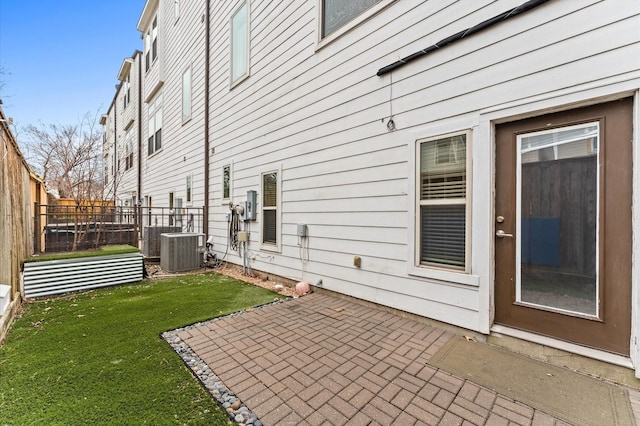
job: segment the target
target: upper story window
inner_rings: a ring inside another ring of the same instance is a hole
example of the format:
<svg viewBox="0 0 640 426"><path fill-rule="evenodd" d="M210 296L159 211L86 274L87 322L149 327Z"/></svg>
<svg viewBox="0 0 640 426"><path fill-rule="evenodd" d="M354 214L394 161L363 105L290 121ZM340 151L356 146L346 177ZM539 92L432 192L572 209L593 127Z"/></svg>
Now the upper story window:
<svg viewBox="0 0 640 426"><path fill-rule="evenodd" d="M321 38L327 37L375 5L384 0L321 0Z"/></svg>
<svg viewBox="0 0 640 426"><path fill-rule="evenodd" d="M469 241L470 229L469 210L470 186L469 179L470 173L467 153L469 133L465 132L418 141L417 152L418 181L417 190L417 243L416 264L420 266L432 266L468 272L469 262Z"/></svg>
<svg viewBox="0 0 640 426"><path fill-rule="evenodd" d="M148 71L153 61L157 58L158 50L157 35L158 37L157 18L157 14L153 20L151 27L147 31L145 38L145 71Z"/></svg>
<svg viewBox="0 0 640 426"><path fill-rule="evenodd" d="M191 118L192 110L192 80L191 65L184 72L182 78L182 121L183 123L187 121Z"/></svg>
<svg viewBox="0 0 640 426"><path fill-rule="evenodd" d="M248 23L249 13L247 1L234 13L231 19L231 83L234 84L249 74L249 27Z"/></svg>
<svg viewBox="0 0 640 426"><path fill-rule="evenodd" d="M148 155L151 155L161 149L162 145L162 95L160 92L153 101L149 103L148 112Z"/></svg>
<svg viewBox="0 0 640 426"><path fill-rule="evenodd" d="M179 18L180 14L180 1L178 0L174 0L174 16L176 20Z"/></svg>
<svg viewBox="0 0 640 426"><path fill-rule="evenodd" d="M129 76L128 74L126 79L123 83L123 108L126 109L130 102L130 74Z"/></svg>

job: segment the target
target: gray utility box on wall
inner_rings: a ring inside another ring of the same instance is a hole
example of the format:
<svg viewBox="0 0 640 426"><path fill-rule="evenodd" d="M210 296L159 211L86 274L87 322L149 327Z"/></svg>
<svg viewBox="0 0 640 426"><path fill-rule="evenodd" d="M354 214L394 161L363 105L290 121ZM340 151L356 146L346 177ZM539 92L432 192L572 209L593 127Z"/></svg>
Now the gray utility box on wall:
<svg viewBox="0 0 640 426"><path fill-rule="evenodd" d="M173 272L191 271L199 268L201 260L204 243L204 234L192 233L163 233L161 236L160 259L161 267L164 271Z"/></svg>

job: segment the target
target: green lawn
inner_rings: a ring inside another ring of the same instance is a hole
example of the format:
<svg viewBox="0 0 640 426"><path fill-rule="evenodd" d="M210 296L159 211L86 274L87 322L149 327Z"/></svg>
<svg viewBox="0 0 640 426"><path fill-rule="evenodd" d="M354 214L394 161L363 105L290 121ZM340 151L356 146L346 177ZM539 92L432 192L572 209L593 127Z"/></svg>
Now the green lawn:
<svg viewBox="0 0 640 426"><path fill-rule="evenodd" d="M281 297L275 293L217 274L202 274L114 287L29 303L14 324L0 350L0 425L147 424L188 424L219 425L228 424L226 416L186 368L178 356L160 336L161 332L269 302Z"/></svg>

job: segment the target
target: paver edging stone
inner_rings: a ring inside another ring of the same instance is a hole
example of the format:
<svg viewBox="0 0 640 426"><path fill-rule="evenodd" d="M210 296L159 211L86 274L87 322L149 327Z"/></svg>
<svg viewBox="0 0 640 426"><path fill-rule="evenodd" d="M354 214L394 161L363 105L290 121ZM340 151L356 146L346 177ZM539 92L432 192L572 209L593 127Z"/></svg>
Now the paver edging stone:
<svg viewBox="0 0 640 426"><path fill-rule="evenodd" d="M249 409L243 402L239 400L233 392L228 388L224 384L205 362L197 356L190 346L185 343L179 336L180 332L190 330L222 319L248 313L244 310L196 323L183 327L161 333L160 337L167 342L180 357L185 365L200 383L216 401L232 422L248 426L262 426L262 422ZM255 310L293 300L293 298L287 298L272 302L252 308L252 310Z"/></svg>

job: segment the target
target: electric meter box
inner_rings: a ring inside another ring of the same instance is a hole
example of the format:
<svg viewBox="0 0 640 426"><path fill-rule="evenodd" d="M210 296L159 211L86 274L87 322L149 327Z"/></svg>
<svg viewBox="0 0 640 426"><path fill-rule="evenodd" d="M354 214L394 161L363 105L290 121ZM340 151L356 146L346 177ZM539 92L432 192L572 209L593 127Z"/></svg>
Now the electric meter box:
<svg viewBox="0 0 640 426"><path fill-rule="evenodd" d="M256 221L256 212L257 194L255 190L247 190L246 203L245 216L244 221Z"/></svg>

